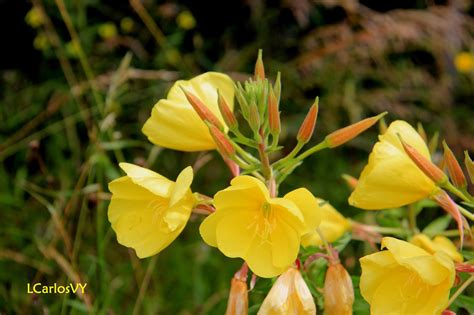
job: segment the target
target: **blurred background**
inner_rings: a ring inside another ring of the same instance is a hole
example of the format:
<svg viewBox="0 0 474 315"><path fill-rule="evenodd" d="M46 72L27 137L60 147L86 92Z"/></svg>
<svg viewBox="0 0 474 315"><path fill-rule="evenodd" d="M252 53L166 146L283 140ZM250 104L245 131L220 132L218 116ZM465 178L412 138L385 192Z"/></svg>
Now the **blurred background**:
<svg viewBox="0 0 474 315"><path fill-rule="evenodd" d="M387 122L401 118L415 125L420 122L430 138L438 130L461 160L464 149L474 153L474 8L472 1L404 0L400 1L356 0L284 0L198 1L0 0L0 201L0 314L224 314L230 280L242 261L229 259L203 243L197 230L202 217L193 217L182 235L159 256L139 260L132 251L118 244L107 220L108 182L122 175L117 162L124 161L146 166L174 180L183 166L194 164L198 158L207 161L198 171L192 189L211 195L227 185L230 177L224 165L215 153L185 154L152 146L140 130L154 105L177 79L186 79L209 70L226 72L236 80L245 80L252 74L258 48L262 48L268 78L274 79L278 70L282 72L282 143L288 153L295 143L295 135L313 98L320 96L320 112L313 145L329 132L372 115L388 110ZM358 176L376 139L378 128L373 129L341 148L322 152L308 159L281 188L283 193L300 186L306 186L316 195L329 201L344 214L358 218L365 214L347 205L349 191L340 176L344 173ZM26 294L26 283L65 284L72 282L87 282L86 296ZM371 250L360 242L352 241L343 254L344 264L355 275L359 274L358 258ZM260 279L251 294L251 314L255 314L271 283ZM355 314L368 314L368 305L358 298L355 308ZM421 226L439 215L441 211L421 214ZM378 212L379 220L399 220Z"/></svg>

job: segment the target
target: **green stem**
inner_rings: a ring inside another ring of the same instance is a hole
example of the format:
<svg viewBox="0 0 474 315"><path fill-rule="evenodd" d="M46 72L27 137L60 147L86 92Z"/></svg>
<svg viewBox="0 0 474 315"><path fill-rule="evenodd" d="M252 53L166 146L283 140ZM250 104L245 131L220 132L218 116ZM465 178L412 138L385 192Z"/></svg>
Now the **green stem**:
<svg viewBox="0 0 474 315"><path fill-rule="evenodd" d="M462 207L458 205L458 207L461 213L466 217L472 221L474 221L474 214L470 212Z"/></svg>
<svg viewBox="0 0 474 315"><path fill-rule="evenodd" d="M419 231L417 227L416 215L416 210L413 204L410 204L408 207L408 218L410 230L411 230L413 234L415 234L419 233Z"/></svg>
<svg viewBox="0 0 474 315"><path fill-rule="evenodd" d="M294 158L302 148L304 145L304 143L299 141L297 144L289 154L283 158L273 164L274 167L280 167L278 166L283 165L286 163L290 160Z"/></svg>
<svg viewBox="0 0 474 315"><path fill-rule="evenodd" d="M448 302L448 305L451 305L462 292L473 282L474 282L474 274L473 274L461 285L451 297Z"/></svg>
<svg viewBox="0 0 474 315"><path fill-rule="evenodd" d="M472 200L461 191L448 181L444 186L443 184L443 188L445 188L466 202L471 202Z"/></svg>
<svg viewBox="0 0 474 315"><path fill-rule="evenodd" d="M313 154L324 149L328 148L328 145L326 141L323 141L318 144L314 146L302 153L298 156L297 155L296 160L300 161Z"/></svg>

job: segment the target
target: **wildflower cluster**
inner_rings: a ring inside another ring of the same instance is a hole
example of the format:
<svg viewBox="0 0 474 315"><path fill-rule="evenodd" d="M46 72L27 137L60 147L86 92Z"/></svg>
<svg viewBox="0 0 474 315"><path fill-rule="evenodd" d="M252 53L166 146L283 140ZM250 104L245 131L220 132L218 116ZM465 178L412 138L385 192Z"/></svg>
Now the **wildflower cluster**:
<svg viewBox="0 0 474 315"><path fill-rule="evenodd" d="M424 131L416 130L405 121L395 121L383 130L359 179L345 176L353 190L348 203L364 210L377 210L407 207L408 229L398 229L357 222L343 216L327 202L315 196L304 186L281 196L278 188L307 157L324 149L335 148L351 140L381 120L386 113L371 117L326 135L321 142L302 151L311 141L318 117L319 101L316 97L297 133L295 147L284 157L279 142L281 124L279 108L282 88L280 73L272 84L266 75L260 51L253 77L244 82L235 82L224 73L208 72L187 81L177 81L171 88L166 98L158 101L142 130L152 143L167 148L186 152L216 150L227 165L233 177L228 187L224 187L212 197L191 191L194 170L188 166L172 181L150 170L126 162L119 165L127 175L111 182L109 186L112 196L108 214L119 243L134 249L140 258L157 254L168 246L183 231L192 212L206 215L199 229L203 241L230 258L242 258L243 264L232 279L226 314L248 314L248 272L262 278L278 277L259 309L258 314L316 314L316 304L323 307L327 314L352 314L355 296L352 280L339 258L339 250L331 244L348 232L356 239L381 244L383 250L361 258L360 293L369 304L373 314L441 314L450 304L450 291L454 285L456 272L473 273L474 267L464 260L458 249L443 233L445 228L431 230L430 235L419 233L416 216L426 200L431 200L430 206L439 205L455 221L461 247L466 230L470 233L469 220L474 220L474 214L465 208L474 208L474 198L467 190L468 178L473 182L474 164L467 152L465 158L466 176L448 145L444 142L444 157L440 166L431 160L434 147L430 151ZM321 259L327 261L327 270L319 296L307 286L310 264ZM406 240L382 236L383 233L400 236ZM462 207L451 195L461 199Z"/></svg>

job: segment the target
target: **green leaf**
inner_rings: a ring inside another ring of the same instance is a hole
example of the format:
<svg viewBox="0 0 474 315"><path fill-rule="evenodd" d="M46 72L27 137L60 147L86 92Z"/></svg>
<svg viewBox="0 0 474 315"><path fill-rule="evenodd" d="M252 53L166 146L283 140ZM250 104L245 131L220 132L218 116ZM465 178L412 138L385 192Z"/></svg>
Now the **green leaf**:
<svg viewBox="0 0 474 315"><path fill-rule="evenodd" d="M422 233L426 234L430 236L434 236L446 230L446 229L449 225L451 221L451 216L447 215L439 218L433 221L423 229Z"/></svg>
<svg viewBox="0 0 474 315"><path fill-rule="evenodd" d="M462 308L468 311L469 314L474 314L474 297L464 296L466 295L462 295L458 297L457 297L453 304L453 306L458 308Z"/></svg>

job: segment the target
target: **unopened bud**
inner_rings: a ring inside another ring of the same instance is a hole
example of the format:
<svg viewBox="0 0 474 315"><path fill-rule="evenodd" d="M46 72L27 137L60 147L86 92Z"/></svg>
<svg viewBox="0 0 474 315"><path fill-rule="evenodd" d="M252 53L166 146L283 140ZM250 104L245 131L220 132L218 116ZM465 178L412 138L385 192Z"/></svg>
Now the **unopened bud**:
<svg viewBox="0 0 474 315"><path fill-rule="evenodd" d="M224 133L214 125L209 125L210 135L211 133L212 139L213 138L218 150L221 154L222 156L226 158L230 158L235 155L235 149L230 141Z"/></svg>
<svg viewBox="0 0 474 315"><path fill-rule="evenodd" d="M427 158L421 154L413 147L405 142L400 138L401 143L406 153L410 158L424 174L432 180L438 185L443 186L448 180L447 175L437 166Z"/></svg>
<svg viewBox="0 0 474 315"><path fill-rule="evenodd" d="M313 134L317 119L319 107L319 99L320 98L316 97L315 101L308 112L298 132L297 137L297 141L303 143L307 143L311 138Z"/></svg>
<svg viewBox="0 0 474 315"><path fill-rule="evenodd" d="M462 263L457 263L455 264L455 268L457 272L472 273L474 274L474 265L473 265L469 263L464 263L460 262Z"/></svg>
<svg viewBox="0 0 474 315"><path fill-rule="evenodd" d="M474 163L470 157L467 151L465 151L465 161L464 159L465 166L468 172L470 179L471 183L473 183L474 185Z"/></svg>
<svg viewBox="0 0 474 315"><path fill-rule="evenodd" d="M455 156L445 141L443 141L444 155L444 160L447 166L450 177L454 185L459 188L464 188L467 186L467 182L461 167Z"/></svg>
<svg viewBox="0 0 474 315"><path fill-rule="evenodd" d="M235 96L240 106L241 112L242 114L245 119L248 119L249 115L249 105L245 97L244 98L243 90L244 90L240 82L237 82L234 86Z"/></svg>
<svg viewBox="0 0 474 315"><path fill-rule="evenodd" d="M274 94L277 100L278 105L279 104L281 99L281 74L279 71L277 74L277 77L274 84L273 88Z"/></svg>
<svg viewBox="0 0 474 315"><path fill-rule="evenodd" d="M425 142L426 143L428 142L426 133L423 126L420 122L418 122L417 127L417 131L418 133Z"/></svg>
<svg viewBox="0 0 474 315"><path fill-rule="evenodd" d="M379 121L379 132L380 134L384 134L387 130L387 125L385 120L383 116Z"/></svg>
<svg viewBox="0 0 474 315"><path fill-rule="evenodd" d="M387 111L376 116L370 117L348 126L341 129L337 130L326 136L325 140L330 148L333 148L341 145L351 140L375 124L380 119L387 114Z"/></svg>
<svg viewBox="0 0 474 315"><path fill-rule="evenodd" d="M428 144L428 146L430 154L434 154L436 151L438 147L439 137L439 132L435 132L431 139L430 140Z"/></svg>
<svg viewBox="0 0 474 315"><path fill-rule="evenodd" d="M439 189L432 195L432 199L450 215L452 216L455 221L456 221L460 237L461 249L463 242L464 235L463 222L463 218L460 211L458 206L444 190Z"/></svg>
<svg viewBox="0 0 474 315"><path fill-rule="evenodd" d="M184 93L188 101L202 120L211 124L222 130L223 130L223 128L222 124L219 120L205 104L196 96L191 93L192 92L187 91L182 87L180 87Z"/></svg>
<svg viewBox="0 0 474 315"><path fill-rule="evenodd" d="M326 274L323 292L324 298L324 304L325 314L330 315L348 315L352 314L352 308L354 301L354 293L352 281L350 276L344 267L339 262L334 264L329 264Z"/></svg>
<svg viewBox="0 0 474 315"><path fill-rule="evenodd" d="M220 92L218 90L218 104L220 112L224 120L224 121L229 128L230 130L234 130L238 128L238 123L232 111L228 105L228 104Z"/></svg>
<svg viewBox="0 0 474 315"><path fill-rule="evenodd" d="M354 177L347 174L342 174L342 178L343 178L350 189L354 190L356 187L358 183L358 179L357 179Z"/></svg>
<svg viewBox="0 0 474 315"><path fill-rule="evenodd" d="M239 275L238 271L235 276L232 278L231 285L227 307L226 311L226 315L248 315L248 292L246 280L246 275L244 278Z"/></svg>
<svg viewBox="0 0 474 315"><path fill-rule="evenodd" d="M258 54L257 60L255 66L255 72L254 70L256 80L264 80L265 78L265 71L263 62L262 57L262 49L259 49Z"/></svg>
<svg viewBox="0 0 474 315"><path fill-rule="evenodd" d="M281 130L281 124L280 119L279 106L278 101L274 93L274 89L270 86L270 88L268 98L268 112L269 126L270 132L272 135L276 135L280 134Z"/></svg>
<svg viewBox="0 0 474 315"><path fill-rule="evenodd" d="M260 126L260 118L258 108L255 102L251 102L249 108L249 113L248 122L250 127L255 134L257 134L259 130Z"/></svg>

